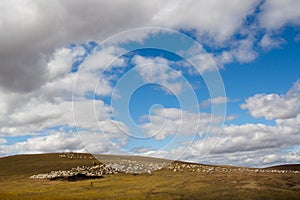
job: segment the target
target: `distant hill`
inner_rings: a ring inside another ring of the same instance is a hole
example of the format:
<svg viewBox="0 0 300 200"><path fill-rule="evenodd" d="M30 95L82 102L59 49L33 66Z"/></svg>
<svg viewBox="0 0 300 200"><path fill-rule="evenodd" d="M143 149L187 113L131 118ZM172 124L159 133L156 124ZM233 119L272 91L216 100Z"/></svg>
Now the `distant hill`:
<svg viewBox="0 0 300 200"><path fill-rule="evenodd" d="M117 159L128 159L140 161L167 162L173 162L170 160L148 157L138 156L127 156L105 155L94 155L86 153L50 153L48 154L33 154L17 155L5 157L0 158L0 176L4 176L17 175L15 176L23 175L27 176L29 175L41 173L46 173L53 170L67 170L71 168L84 165L87 166L95 164L101 164L99 160L105 163L112 162ZM281 165L268 167L263 169L276 170L293 170L300 171L300 164L291 164L287 165ZM201 165L196 163L179 161L175 161L175 163L190 164ZM238 167L232 166L223 166L221 167L230 168L234 169ZM202 165L205 166L215 166L213 165ZM95 156L98 158L97 160Z"/></svg>
<svg viewBox="0 0 300 200"><path fill-rule="evenodd" d="M274 170L272 169L277 170L289 170L300 171L300 164L289 164L285 165L281 165L273 166L265 168L265 169L269 169Z"/></svg>
<svg viewBox="0 0 300 200"><path fill-rule="evenodd" d="M86 153L50 153L48 154L33 154L17 155L5 157L0 158L0 176L12 176L10 175L19 176L26 176L34 174L45 173L52 171L61 170L67 170L79 166L88 166L98 164L103 164L99 161L101 161L105 164L106 163L114 162L114 161L122 159L130 160L140 162L164 162L168 163L173 161L169 160L149 157L137 156L128 156L106 155L102 154L98 155L94 155Z"/></svg>
<svg viewBox="0 0 300 200"><path fill-rule="evenodd" d="M53 153L49 154L19 155L4 157L0 158L0 199L84 199L193 199L265 199L272 199L277 200L288 199L299 199L300 195L300 172L285 172L278 170L299 170L300 165L284 165L271 167L264 169L259 169L229 166L223 166L205 165L193 163L177 161L166 167L161 170L141 174L129 173L106 174L100 178L76 181L55 181L30 178L32 175L36 175L44 173L54 173L58 170L70 170L72 167L78 169L78 166L89 166L92 168L101 163L91 154L73 153ZM137 163L147 164L147 162L154 165L160 162L170 162L170 160L133 156L96 155L97 158L105 163L111 161L117 160L121 163L128 161L128 165L133 166Z"/></svg>
<svg viewBox="0 0 300 200"><path fill-rule="evenodd" d="M64 154L57 153L52 153L50 154L41 154L23 155L19 155L4 157L0 158L0 176L19 175L25 175L27 176L31 174L44 173L54 170L66 170L75 167L83 165L92 165L94 161L95 163L101 163L90 154L71 153L68 155L76 155L71 159L67 158L63 159L59 156Z"/></svg>
<svg viewBox="0 0 300 200"><path fill-rule="evenodd" d="M95 155L84 153L50 153L48 154L33 154L17 155L5 157L0 158L0 178L4 176L29 176L35 174L46 173L51 171L62 170L67 170L79 166L88 166L96 164L102 164L100 161L104 163L114 163L115 161L120 162L120 160L129 160L141 163L145 162L162 163L168 163L189 164L200 165L200 164L188 162L179 161L175 161L157 158L140 156L130 156L104 155L106 154ZM222 166L228 168L237 168L232 166ZM215 165L201 165L204 166L209 166L213 167Z"/></svg>

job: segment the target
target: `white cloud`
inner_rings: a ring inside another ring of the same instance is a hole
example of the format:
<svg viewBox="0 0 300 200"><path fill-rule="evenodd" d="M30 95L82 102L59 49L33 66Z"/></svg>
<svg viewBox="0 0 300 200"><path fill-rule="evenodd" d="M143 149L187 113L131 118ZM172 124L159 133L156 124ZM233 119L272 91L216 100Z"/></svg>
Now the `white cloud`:
<svg viewBox="0 0 300 200"><path fill-rule="evenodd" d="M46 76L44 82L36 89L30 92L21 93L0 88L0 92L2 100L0 103L0 131L1 135L31 135L48 127L63 125L67 124L73 127L72 94L74 94L74 105L80 112L79 117L81 124L84 128L93 128L97 126L97 122L89 119L95 115L100 116L98 120L106 120L110 118L110 107L106 105L101 101L95 101L95 107L99 110L93 111L93 101L85 99L85 96L89 91L92 95L94 92L98 95L106 96L111 94L112 88L108 79L111 77L104 77L98 81L100 75L96 68L90 65L90 57L87 58L83 70L71 73L72 64L76 60L78 56L82 56L87 53L80 45L70 48L64 48L56 49L52 57L46 65L45 72ZM96 51L92 58L99 63L98 67L102 69L109 59L115 59L116 63L113 67L119 67L124 65L124 61L116 57L115 53L121 49L115 48L107 48ZM76 81L76 85L73 92L73 86Z"/></svg>
<svg viewBox="0 0 300 200"><path fill-rule="evenodd" d="M73 114L71 111L71 104L64 104L57 107L51 106L49 107L53 113L57 114L56 118L52 118L48 117L44 120L39 118L39 122L31 123L26 123L23 125L14 124L14 126L8 127L4 127L0 130L5 131L1 134L6 137L14 137L20 135L31 135L30 138L22 142L18 142L7 145L5 139L1 140L0 151L1 156L17 153L36 153L49 152L74 151L81 151L95 153L117 153L118 149L127 143L128 136L121 133L119 127L126 131L127 127L123 123L107 119L109 114L110 113L105 113L105 106L100 104L96 105L95 113L90 113L91 106L92 108L94 103L85 101L87 102L78 102L76 107L78 115L75 122L73 120ZM28 117L34 112L40 109L38 106L35 110L29 110ZM55 127L60 125L71 129L69 130L63 130L63 128ZM94 115L98 115L98 121L96 120ZM42 130L45 128L52 128L48 130ZM69 112L65 107L69 106ZM75 131L75 124L78 129ZM46 135L39 136L41 133ZM32 114L33 118L37 116ZM98 106L103 106L102 108Z"/></svg>
<svg viewBox="0 0 300 200"><path fill-rule="evenodd" d="M276 116L275 125L255 124L250 123L239 125L232 124L223 126L222 134L218 135L217 121L213 121L206 137L195 141L184 153L180 159L202 163L219 164L228 164L242 166L250 166L255 167L268 166L278 164L295 163L300 162L299 150L300 138L299 134L300 126L300 113L296 114L288 118L280 116ZM151 116L152 123L147 124L150 131L161 130L156 136L157 140L175 132L183 135L190 132L190 128L196 125L190 124L190 121L196 122L196 118L195 114L182 111L175 109L162 109L155 112L155 115ZM154 153L162 158L163 156L176 157L188 146L184 145L180 145L170 151L161 150ZM280 96L288 101L292 98L298 98L299 92L299 82L296 82L287 94ZM199 133L201 137L201 130L207 131L207 126L209 123L209 115L200 116ZM148 155L153 155L152 150L148 150L143 154ZM224 98L214 100L217 102L224 102ZM177 130L182 122L182 132ZM160 130L163 123L168 127ZM208 119L203 121L201 122L202 119ZM267 107L272 105L266 105ZM152 132L148 134L154 134Z"/></svg>
<svg viewBox="0 0 300 200"><path fill-rule="evenodd" d="M229 121L233 120L239 117L238 115L229 115L231 116L226 116L226 120Z"/></svg>
<svg viewBox="0 0 300 200"><path fill-rule="evenodd" d="M125 49L120 48L117 46L109 46L104 48L100 49L97 49L90 54L85 60L82 69L84 71L92 71L103 70L107 70L113 67L125 67L125 60L116 56L121 54L126 53Z"/></svg>
<svg viewBox="0 0 300 200"><path fill-rule="evenodd" d="M135 66L135 68L134 69L138 71L143 80L147 82L161 84L163 89L165 88L167 89L166 93L170 91L177 95L181 92L183 86L183 82L179 78L182 76L180 71L178 71L170 67L171 62L161 57L148 58L137 55L132 58L132 62Z"/></svg>
<svg viewBox="0 0 300 200"><path fill-rule="evenodd" d="M289 25L291 24L300 25L300 12L299 14L300 2L297 0L284 0L286 1L278 0L266 0L264 4L262 6L262 12L260 16L260 23L261 25L269 30L275 30L280 28L287 24Z"/></svg>
<svg viewBox="0 0 300 200"><path fill-rule="evenodd" d="M215 164L217 163L221 165L228 164L238 166L261 167L265 167L283 164L292 164L299 163L300 161L299 151L281 152L275 149L270 149L268 150L253 151L245 152L239 152L229 153L218 155L210 155L207 157L202 159L202 162L206 163Z"/></svg>
<svg viewBox="0 0 300 200"><path fill-rule="evenodd" d="M242 27L244 19L247 15L253 12L259 0L254 0L241 3L237 0L226 2L219 0L209 1L190 1L186 2L178 1L147 1L141 2L137 0L127 1L120 0L112 1L98 1L92 0L88 2L76 1L63 1L39 2L27 0L23 1L15 1L2 3L0 7L0 27L2 31L0 35L0 41L1 45L0 52L1 65L0 70L0 86L11 91L26 92L34 90L43 85L47 75L47 64L49 59L54 58L55 63L61 62L60 57L65 55L69 52L56 52L53 57L52 53L55 49L59 49L71 43L80 43L92 40L95 41L101 41L110 36L117 33L131 28L155 26L162 26L170 28L195 30L199 38L204 37L212 39L220 42L228 40L236 32ZM140 41L148 34L154 34L149 32L136 36L129 35L126 39ZM49 76L54 76L55 73L62 73L64 70L60 68L53 68ZM181 15L177 13L185 13L185 15Z"/></svg>
<svg viewBox="0 0 300 200"><path fill-rule="evenodd" d="M120 153L120 148L127 143L127 136L119 133L115 127L118 122L108 121L102 121L101 124L102 125L101 130L91 131L93 130L84 131L79 129L78 132L73 130L65 131L60 129L56 130L55 129L47 131L46 135L40 136L34 136L29 138L24 141L11 144L6 144L6 140L1 138L0 143L0 156L15 154L26 153L38 153L53 152L74 151L80 152L101 153L109 153L113 154ZM123 124L119 124L119 126L124 126ZM102 131L106 132L104 135Z"/></svg>
<svg viewBox="0 0 300 200"><path fill-rule="evenodd" d="M0 131L1 135L6 136L16 136L21 135L34 134L48 127L53 127L61 125L68 125L72 127L76 125L83 128L94 129L99 129L97 124L97 120L103 121L109 119L111 110L109 106L106 105L101 101L84 100L80 101L49 102L45 102L42 100L32 98L30 101L26 102L23 106L16 109L11 113L6 113L5 116L0 116L2 117L0 121L1 126ZM73 117L73 113L76 118L76 124L74 122ZM72 105L73 103L74 109L73 111ZM94 117L97 116L97 119Z"/></svg>
<svg viewBox="0 0 300 200"><path fill-rule="evenodd" d="M219 67L223 67L224 65L228 63L233 62L234 58L235 59L233 54L232 53L232 52L227 51L223 51L223 52L214 56L214 59L216 63Z"/></svg>
<svg viewBox="0 0 300 200"><path fill-rule="evenodd" d="M300 121L300 114L295 119L283 119L276 121L276 125L272 126L261 124L227 125L223 127L223 131L220 137L216 137L212 134L203 140L195 141L182 157L181 159L197 161L197 162L227 164L243 166L263 166L275 164L291 163L300 162L300 157L291 149L299 147L300 141L299 131ZM214 148L210 148L215 144ZM287 149L284 152L283 149Z"/></svg>
<svg viewBox="0 0 300 200"><path fill-rule="evenodd" d="M2 156L5 155L15 154L30 153L36 153L53 152L72 151L84 149L84 146L81 141L75 134L56 132L56 133L49 135L30 138L25 141L21 142L19 142L9 145L1 145L0 148L0 153Z"/></svg>
<svg viewBox="0 0 300 200"><path fill-rule="evenodd" d="M180 1L170 1L160 5L160 9L153 17L153 21L157 24L169 27L176 28L181 28L191 30L197 30L198 36L205 34L207 34L212 38L218 41L224 41L228 39L242 26L243 20L247 15L253 12L253 10L258 3L258 0L254 0L241 3L237 0L228 1L216 0L210 1L208 2L204 0L193 1L189 0L184 2ZM185 14L178 14L183 13Z"/></svg>
<svg viewBox="0 0 300 200"><path fill-rule="evenodd" d="M271 94L257 94L254 96L247 99L245 103L241 105L241 109L248 109L250 114L255 117L264 117L269 120L274 119L284 119L293 118L299 114L300 104L299 105L300 99L300 83L298 80L294 85L285 95Z"/></svg>
<svg viewBox="0 0 300 200"><path fill-rule="evenodd" d="M281 46L285 41L284 39L280 38L272 38L269 34L265 34L261 40L260 42L260 46L263 48L268 50L269 49L277 48Z"/></svg>
<svg viewBox="0 0 300 200"><path fill-rule="evenodd" d="M53 80L57 78L59 78L66 75L67 73L71 72L73 62L74 62L76 56L80 56L84 55L85 51L82 47L79 47L74 50L67 48L56 49L54 53L53 54L53 59L52 59L48 62L47 67L48 76L49 80Z"/></svg>
<svg viewBox="0 0 300 200"><path fill-rule="evenodd" d="M179 109L175 108L161 108L154 110L154 114L149 116L149 123L145 123L141 125L145 132L147 136L154 136L158 140L165 139L168 135L172 135L189 136L198 135L201 137L205 136L208 130L210 125L218 123L223 119L219 116L213 116L213 118L210 114L202 113L193 113Z"/></svg>
<svg viewBox="0 0 300 200"><path fill-rule="evenodd" d="M212 104L222 104L227 103L231 100L229 98L220 96L219 97L211 98L213 99L208 99L202 102L201 101L201 106L205 108L210 106Z"/></svg>
<svg viewBox="0 0 300 200"><path fill-rule="evenodd" d="M226 63L232 60L232 56L242 62L249 62L257 57L252 44L256 38L243 39L236 44L232 36L242 30L246 30L244 36L261 29L260 25L250 31L245 24L245 18L252 14L261 1L253 0L241 3L237 0L225 1L220 0L206 1L194 1L190 0L186 2L180 1L147 1L141 2L137 0L129 1L118 0L114 1L98 1L92 0L88 2L76 1L63 1L39 2L27 0L23 1L15 1L2 3L0 7L0 27L2 31L0 35L0 57L1 61L0 74L0 87L6 90L18 92L25 92L32 91L43 85L48 76L55 76L65 72L69 67L56 68L59 64L65 66L67 60L62 60L63 57L71 53L66 49L61 48L71 43L80 43L92 40L100 41L118 32L132 28L150 26L161 26L178 29L192 30L202 43L214 46L217 42L230 48L231 56L225 53L222 60ZM262 26L272 27L279 22L279 26L298 22L298 2L290 0L285 2L277 1L266 1L263 5L263 10L260 16ZM154 34L149 32L136 36L128 35L128 40L136 40L140 42L148 34ZM197 60L204 62L200 55ZM177 13L185 13L184 16ZM210 43L211 39L216 42ZM97 62L103 60L99 58Z"/></svg>
<svg viewBox="0 0 300 200"><path fill-rule="evenodd" d="M89 3L78 1L54 1L49 3L26 0L24 1L16 1L1 3L0 10L0 29L3 30L0 35L0 41L1 45L0 52L1 65L0 82L0 86L15 91L30 91L39 87L45 79L46 73L47 61L55 49L59 49L71 43L79 43L91 40L102 40L114 33L127 29L143 25L148 22L157 6L151 2L146 2L132 1L128 2L122 1L89 1Z"/></svg>
<svg viewBox="0 0 300 200"><path fill-rule="evenodd" d="M230 53L231 53L236 60L242 63L246 63L254 60L257 56L257 52L255 51L253 46L254 46L255 39L250 37L247 38L239 41L234 46L236 47L232 49Z"/></svg>
<svg viewBox="0 0 300 200"><path fill-rule="evenodd" d="M183 65L183 66L188 67L189 73L193 74L194 73L198 73L202 74L205 72L210 71L214 71L218 70L218 67L214 61L214 56L210 53L206 52L204 48L202 46L194 45L187 49L189 50L183 51L177 53L184 58L186 58L190 63L188 64L184 62ZM190 65L194 66L193 67L192 69Z"/></svg>
<svg viewBox="0 0 300 200"><path fill-rule="evenodd" d="M119 133L119 126L123 130L127 130L126 124L111 120L111 108L100 101L93 102L84 98L87 92L95 92L102 96L109 96L112 90L110 81L114 77L106 77L99 82L100 87L96 88L99 76L99 69L103 70L110 61L115 59L114 67L124 67L125 61L115 56L125 50L110 46L94 52L84 62L84 68L78 73L70 73L74 61L88 52L78 44L90 41L99 41L126 29L148 26L161 26L194 32L199 41L209 47L224 48L220 53L201 53L193 51L187 51L192 62L197 64L198 69L201 73L215 68L214 59L220 68L225 64L233 61L250 62L258 56L255 47L258 43L264 48L277 48L281 43L274 36L276 30L287 25L299 25L299 2L294 0L282 1L277 0L265 1L262 5L262 10L251 27L246 24L246 16L252 15L260 0L246 1L242 3L238 0L226 1L219 0L207 1L141 1L137 0L127 1L120 0L112 1L54 1L48 2L24 0L0 2L0 30L0 57L0 133L2 137L31 135L31 139L6 146L6 138L1 138L0 154L61 151L69 149L83 151L84 147L78 137L57 130L42 136L35 136L46 128L62 125L74 127L72 104L73 83L77 79L74 108L77 125L90 131L81 132L83 140L90 144L89 149L100 152L114 152L115 150L99 132L104 131L110 140L118 147L126 144L127 137ZM247 99L241 108L248 109L252 116L275 119L276 125L250 124L226 126L219 145L213 151L211 162L220 162L225 159L230 163L248 163L252 165L263 163L299 161L299 152L285 155L272 153L274 146L293 147L299 143L299 82L285 95L272 94L266 95L256 95ZM151 123L144 125L148 134L152 135L154 131L159 131L163 121L167 126L155 138L162 139L180 130L183 135L191 133L191 128L200 127L198 134L202 136L211 120L209 114L200 114L200 124L194 124L197 114L175 109L158 110L151 117ZM181 75L165 68L154 68L159 62L169 67L170 62L160 58L147 59L142 57L135 57L135 64L151 63L140 72L145 79L154 81L159 80L178 94L184 88L181 83L175 80ZM211 126L211 138L196 142L186 157L197 158L200 148L214 145L216 138L214 132L216 128ZM121 38L121 42L134 40L142 43L147 34L157 34L145 31L139 34ZM266 34L259 42L256 36L255 31ZM213 103L228 101L228 99L216 98ZM75 44L76 48L66 48L70 43ZM162 151L156 155L170 155ZM241 39L236 38L234 34L241 34Z"/></svg>
<svg viewBox="0 0 300 200"><path fill-rule="evenodd" d="M8 142L7 141L5 138L0 138L0 144L4 144Z"/></svg>

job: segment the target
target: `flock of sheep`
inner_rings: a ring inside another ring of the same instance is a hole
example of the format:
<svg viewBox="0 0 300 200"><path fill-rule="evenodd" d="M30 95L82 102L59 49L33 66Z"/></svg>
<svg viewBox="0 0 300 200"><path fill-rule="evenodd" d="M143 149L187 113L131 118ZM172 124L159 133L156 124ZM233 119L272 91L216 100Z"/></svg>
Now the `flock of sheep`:
<svg viewBox="0 0 300 200"><path fill-rule="evenodd" d="M38 179L48 179L52 180L61 179L69 179L74 180L71 178L99 178L106 174L128 173L133 174L141 174L145 173L150 174L154 171L163 169L170 170L173 172L193 172L209 174L218 173L229 173L236 172L243 173L247 172L260 173L300 173L299 171L287 170L261 169L242 168L234 167L213 166L189 163L178 162L174 162L170 163L166 162L145 161L141 162L142 161L131 160L123 158L114 162L103 164L96 164L94 161L92 166L79 166L75 168L68 170L64 170L52 171L48 173L34 175L29 178ZM94 157L87 157L79 154L74 156L74 154L60 154L59 157L62 158L66 158L70 159L75 158L92 159Z"/></svg>

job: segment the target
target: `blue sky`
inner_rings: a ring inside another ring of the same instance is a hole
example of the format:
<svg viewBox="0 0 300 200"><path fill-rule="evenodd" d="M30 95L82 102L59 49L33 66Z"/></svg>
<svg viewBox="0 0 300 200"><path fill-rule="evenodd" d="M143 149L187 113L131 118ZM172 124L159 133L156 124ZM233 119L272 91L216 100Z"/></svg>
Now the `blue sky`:
<svg viewBox="0 0 300 200"><path fill-rule="evenodd" d="M300 56L300 2L293 0L252 0L244 2L215 0L211 1L146 1L141 5L138 0L124 1L91 1L87 4L81 1L44 3L28 0L2 3L0 10L0 28L7 31L0 33L0 98L0 156L28 153L37 153L71 151L111 154L133 154L185 160L203 163L248 166L264 166L300 162Z"/></svg>

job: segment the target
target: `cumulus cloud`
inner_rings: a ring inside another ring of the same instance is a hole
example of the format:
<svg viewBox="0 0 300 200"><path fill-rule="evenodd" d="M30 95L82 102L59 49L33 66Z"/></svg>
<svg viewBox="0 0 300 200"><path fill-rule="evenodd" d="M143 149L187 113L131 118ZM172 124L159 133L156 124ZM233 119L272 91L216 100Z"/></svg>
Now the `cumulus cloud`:
<svg viewBox="0 0 300 200"><path fill-rule="evenodd" d="M161 57L153 57L155 58L148 57L144 57L137 55L132 58L132 63L136 66L135 69L139 73L143 80L150 83L154 83L161 84L162 88L166 90L166 92L171 92L175 94L179 94L181 91L183 87L183 83L179 79L181 76L181 71L178 71L170 67L171 62Z"/></svg>
<svg viewBox="0 0 300 200"><path fill-rule="evenodd" d="M24 92L35 90L43 84L47 77L61 72L61 67L58 72L46 70L50 59L54 57L58 64L60 56L67 56L68 50L56 50L73 43L81 43L92 40L100 41L123 30L146 26L162 26L170 28L190 30L195 32L201 43L207 41L214 40L233 49L232 54L243 63L253 60L256 56L252 43L256 39L246 40L242 39L239 45L229 42L234 34L239 33L241 29L246 29L245 20L248 15L252 15L256 8L262 2L258 0L254 0L241 3L236 0L226 2L219 0L209 1L194 1L190 0L186 2L178 1L149 1L141 2L137 0L131 1L97 1L91 0L87 2L77 1L63 1L39 2L26 0L24 1L14 1L2 3L0 7L0 27L2 31L0 35L0 41L1 45L0 52L1 65L0 70L0 87L9 91ZM262 6L262 12L260 16L261 25L249 32L258 31L262 25L271 29L288 24L297 24L299 16L297 8L299 2L291 0L285 2L277 1L266 1ZM185 13L185 15L178 15L178 13ZM134 37L130 39L141 39Z"/></svg>
<svg viewBox="0 0 300 200"><path fill-rule="evenodd" d="M48 80L54 80L61 77L70 72L71 72L72 66L76 56L82 56L85 52L83 48L81 47L79 47L74 50L67 48L56 49L54 53L53 52L53 56L47 64Z"/></svg>
<svg viewBox="0 0 300 200"><path fill-rule="evenodd" d="M299 144L299 136L295 135L298 130L290 131L290 127L286 126L285 127L279 126L269 126L262 124L245 124L240 126L234 125L224 127L222 140L221 138L219 144L213 151L212 153L230 153L240 151L252 151L260 149L276 148L281 147L286 145L289 146L294 146Z"/></svg>
<svg viewBox="0 0 300 200"><path fill-rule="evenodd" d="M137 1L98 1L90 0L89 2L73 1L64 1L38 2L28 0L24 1L15 1L2 3L0 7L0 12L1 30L6 30L0 33L0 41L1 45L0 52L1 65L0 70L0 87L5 88L11 91L30 91L40 87L43 83L47 75L47 63L51 57L58 57L64 55L57 55L68 52L57 52L56 50L69 44L74 43L81 43L91 40L96 41L100 41L123 30L145 26L161 26L178 29L185 29L196 30L197 35L202 36L206 35L212 39L219 41L224 41L229 39L242 26L244 18L253 11L259 1L258 0L248 1L242 4L235 0L227 2L217 0L208 2L204 1L190 1L186 2L178 1L169 1L159 2L147 1L143 2ZM184 15L178 15L178 13L187 13Z"/></svg>
<svg viewBox="0 0 300 200"><path fill-rule="evenodd" d="M264 27L269 30L275 30L280 28L287 24L289 24L300 25L300 15L299 10L300 6L300 2L296 0L288 0L284 1L278 0L266 0L261 9L263 11L260 16L260 24Z"/></svg>
<svg viewBox="0 0 300 200"><path fill-rule="evenodd" d="M124 123L110 119L112 108L100 100L91 101L89 95L95 93L100 96L109 96L112 90L111 81L114 77L105 77L99 81L99 75L113 59L112 67L121 68L126 66L126 61L116 56L125 50L116 46L96 47L92 54L82 45L90 41L100 42L110 36L126 29L149 26L160 26L189 31L202 43L211 48L222 48L216 53L201 53L190 50L186 52L193 63L196 63L200 73L223 67L223 65L234 61L249 62L258 57L257 42L263 48L275 48L281 45L274 35L278 29L287 25L299 25L299 2L290 0L284 2L277 0L271 1L250 0L242 3L238 0L226 1L219 0L207 1L142 1L137 0L127 1L120 0L112 1L103 0L99 1L60 0L48 2L23 0L1 2L0 7L0 51L0 131L1 137L30 136L27 140L8 145L5 138L0 139L0 154L61 151L68 150L85 151L82 140L89 144L88 149L99 152L116 152L112 146L120 147L126 144L128 137L119 133L120 127L123 131L128 129ZM269 163L280 161L296 161L300 158L295 154L289 154L284 157L278 154L272 154L267 151L275 146L291 146L299 144L298 132L299 128L299 82L286 94L256 95L247 99L241 107L248 110L252 116L275 120L276 126L252 124L226 126L219 145L212 152L212 161L219 162L224 154L230 163L242 162L254 164L256 159L252 152L260 151L256 154L262 157L261 163ZM151 123L144 124L147 134L151 135L161 127L161 122L166 122L169 127L154 137L159 141L180 129L182 134L190 133L198 114L186 112L176 109L157 110L150 118ZM160 80L178 94L182 91L183 86L175 80L181 75L165 68L154 70L155 65L162 63L167 66L171 63L161 58L148 59L138 56L133 59L134 65L150 64L139 73L147 80ZM200 149L205 150L205 145L215 143L216 139L214 132L215 127L211 127L212 137L195 143L189 156L192 160ZM211 116L201 113L198 135L203 136ZM151 33L146 31L139 35L129 35L121 41L137 41L141 43ZM74 128L75 125L79 126L81 140L76 136L58 129L59 125ZM247 16L252 16L259 5L260 13L254 16L254 23L248 26ZM229 99L217 97L211 103L222 103ZM264 36L260 40L253 32L263 32ZM78 71L73 69L75 63L79 64L83 62ZM100 132L107 132L106 136L101 136ZM162 151L157 155L169 155ZM53 128L52 132L44 131L49 128ZM70 102L74 93L74 103ZM73 122L73 113L77 121ZM291 137L293 141L286 140ZM240 34L240 39L235 35ZM283 140L282 135L286 136Z"/></svg>
<svg viewBox="0 0 300 200"><path fill-rule="evenodd" d="M26 153L36 153L53 152L72 151L84 149L84 146L79 138L75 135L68 133L57 132L50 135L44 136L39 136L27 139L26 141L21 142L17 142L13 144L9 145L4 145L0 146L0 152L2 156L4 155Z"/></svg>
<svg viewBox="0 0 300 200"><path fill-rule="evenodd" d="M290 164L299 163L300 161L299 151L281 152L275 149L270 149L268 150L251 151L247 152L240 152L228 153L220 155L210 155L205 158L202 159L202 162L213 164L217 163L221 165L224 165L224 160L225 160L231 165L239 166L260 167L265 167L283 164Z"/></svg>
<svg viewBox="0 0 300 200"><path fill-rule="evenodd" d="M51 58L46 65L44 80L37 89L26 93L0 88L0 92L2 100L0 104L0 123L1 127L0 132L3 136L33 134L48 127L67 124L74 127L73 116L74 107L80 111L78 118L83 128L91 128L96 126L96 122L88 119L92 116L99 116L98 120L106 120L110 118L111 109L100 100L94 101L85 98L88 92L103 96L110 95L112 88L109 82L109 77L103 78L99 81L99 69L104 69L107 63L111 59L115 61L111 67L121 67L125 64L121 58L117 58L114 53L119 50L107 48L95 51L95 55L86 58L82 70L71 72L73 64L80 56L86 57L87 51L80 45L70 48L64 47L56 50ZM97 68L93 65L98 61ZM98 109L94 111L94 105ZM34 74L34 70L30 73Z"/></svg>
<svg viewBox="0 0 300 200"><path fill-rule="evenodd" d="M213 134L203 140L195 141L185 153L182 157L182 159L191 160L198 162L226 164L245 166L265 166L274 164L295 163L300 161L300 157L296 154L297 150L291 151L282 151L282 149L291 149L299 147L300 141L299 131L300 121L300 114L296 118L290 119L284 119L277 121L275 125L273 126L262 124L224 125L222 134L218 137Z"/></svg>
<svg viewBox="0 0 300 200"><path fill-rule="evenodd" d="M246 39L239 41L235 48L231 51L232 55L234 56L236 60L242 63L246 63L252 61L257 57L257 53L254 49L254 39L250 38L246 38Z"/></svg>
<svg viewBox="0 0 300 200"><path fill-rule="evenodd" d="M284 27L291 26L300 26L300 15L298 11L300 7L299 1L295 0L289 0L285 1L277 0L266 0L260 7L261 12L257 15L257 26L261 29L265 31L265 33L258 44L264 49L268 50L270 49L277 48L281 46L286 43L285 39L277 35L280 33Z"/></svg>
<svg viewBox="0 0 300 200"><path fill-rule="evenodd" d="M112 68L113 67L123 67L125 66L125 62L123 58L116 57L118 56L116 55L120 55L126 52L125 49L123 49L117 46L106 46L108 47L101 48L97 48L86 58L84 62L84 66L82 67L81 72L84 71L89 71L108 70Z"/></svg>
<svg viewBox="0 0 300 200"><path fill-rule="evenodd" d="M154 136L158 140L164 139L169 135L183 135L190 136L197 135L201 137L204 137L208 130L210 125L213 124L215 125L223 120L221 116L211 116L211 114L203 113L193 113L179 109L175 108L161 108L154 110L154 114L149 116L149 123L145 123L141 125L149 136Z"/></svg>
<svg viewBox="0 0 300 200"><path fill-rule="evenodd" d="M210 37L215 40L220 41L224 41L231 37L238 29L242 26L243 20L247 15L253 12L253 10L259 2L258 0L247 1L242 4L238 1L235 0L226 2L220 0L216 0L208 2L203 0L197 1L192 1L190 0L186 2L176 1L165 2L167 3L161 5L160 9L153 17L154 22L161 25L174 28L180 28L190 30L197 30L198 37L206 34ZM183 15L178 15L178 13L186 13Z"/></svg>
<svg viewBox="0 0 300 200"><path fill-rule="evenodd" d="M281 38L271 38L273 37L268 34L265 34L262 38L260 42L260 46L265 49L271 49L279 47L285 42L285 40Z"/></svg>
<svg viewBox="0 0 300 200"><path fill-rule="evenodd" d="M273 94L257 94L254 96L247 99L245 103L241 105L241 109L248 109L250 114L255 117L264 117L269 120L274 119L285 119L292 118L296 117L299 113L300 105L299 106L300 98L300 83L298 80L294 85L287 93L283 95Z"/></svg>
<svg viewBox="0 0 300 200"><path fill-rule="evenodd" d="M75 1L66 1L38 2L28 0L24 1L15 1L2 3L0 7L0 27L2 31L0 35L0 41L1 45L0 52L1 65L0 70L0 79L1 87L16 91L30 91L39 87L45 79L46 73L47 61L54 50L72 43L80 43L92 40L102 40L109 36L122 30L142 25L150 19L152 13L156 11L157 4L135 1L126 2L122 1L91 1L87 2Z"/></svg>
<svg viewBox="0 0 300 200"><path fill-rule="evenodd" d="M75 102L67 101L54 103L41 101L33 98L23 106L17 109L11 113L7 113L5 116L1 116L0 124L1 124L0 134L3 136L17 136L22 135L33 134L48 127L53 127L61 125L68 125L72 127L76 125L82 128L98 129L95 114L98 118L97 120L106 120L110 118L111 109L107 106L101 101L97 101L95 102L87 100ZM76 122L74 122L73 117L75 111Z"/></svg>
<svg viewBox="0 0 300 200"><path fill-rule="evenodd" d="M201 46L194 44L196 45L192 45L188 50L178 52L178 54L184 58L185 58L191 63L179 63L188 68L189 74L193 74L198 73L202 74L209 71L215 71L222 67L220 64L219 68L214 61L218 61L212 53L210 53L206 52L204 48ZM192 64L193 68L191 66Z"/></svg>
<svg viewBox="0 0 300 200"><path fill-rule="evenodd" d="M218 164L228 164L242 166L248 166L255 167L268 166L278 164L295 163L300 162L299 151L300 138L299 134L300 126L300 114L298 113L287 118L280 115L276 116L275 125L268 125L260 123L250 123L238 125L234 124L226 125L222 126L222 134L218 135L216 125L217 121L210 122L209 117L201 114L199 126L199 133L201 136L201 130L208 131L207 137L205 137L200 140L195 140L188 149L179 159L203 163ZM169 135L177 131L178 134L179 121L183 123L182 129L184 133L189 133L190 127L195 125L189 124L190 120L196 121L195 114L191 113L185 113L176 109L169 110L164 109L152 116L152 124L149 123L150 130L160 130L162 124L165 120L168 125L169 129L163 129L156 137L160 138L159 134L162 136ZM289 102L291 98L298 98L299 92L299 82L296 82L290 90L286 94L281 96L285 101ZM179 155L179 152L182 152L186 146L178 146L178 148L171 150L172 155ZM160 149L155 155L163 157L171 153ZM227 99L221 98L216 98L216 103L225 101ZM144 155L151 155L151 150L144 152ZM205 129L209 123L211 126L209 130ZM298 100L296 105L299 106ZM174 118L168 117L169 115ZM204 119L208 119L201 122Z"/></svg>

